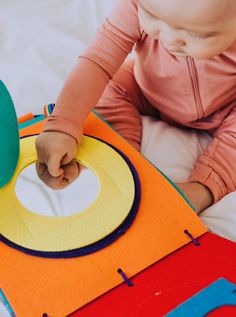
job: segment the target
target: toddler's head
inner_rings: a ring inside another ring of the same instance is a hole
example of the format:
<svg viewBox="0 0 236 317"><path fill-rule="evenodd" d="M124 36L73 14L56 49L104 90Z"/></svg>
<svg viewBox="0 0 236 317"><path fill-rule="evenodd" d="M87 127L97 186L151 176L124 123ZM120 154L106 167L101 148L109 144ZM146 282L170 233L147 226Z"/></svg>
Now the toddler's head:
<svg viewBox="0 0 236 317"><path fill-rule="evenodd" d="M205 59L213 57L221 53L231 46L236 39L236 0L138 0L139 17L140 23L144 31L152 37L160 40L164 47L174 55L179 56L191 56L195 58Z"/></svg>

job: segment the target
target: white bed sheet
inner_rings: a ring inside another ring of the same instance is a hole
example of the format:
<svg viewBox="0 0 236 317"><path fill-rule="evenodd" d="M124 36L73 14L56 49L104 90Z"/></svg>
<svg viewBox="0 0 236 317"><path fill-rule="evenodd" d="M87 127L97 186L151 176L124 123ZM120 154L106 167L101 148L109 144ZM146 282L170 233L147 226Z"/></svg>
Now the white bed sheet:
<svg viewBox="0 0 236 317"><path fill-rule="evenodd" d="M111 10L114 0L29 0L20 1L14 0L0 0L0 78L4 81L11 93L19 116L28 112L41 113L43 104L54 102L66 76L79 55L84 49L102 20ZM147 157L175 181L185 180L193 167L194 162L209 141L209 136L203 133L181 131L148 117L143 118L144 128L142 150ZM40 205L47 215L58 215L58 211L62 210L62 215L66 215L67 209L71 214L79 206L80 202L76 200L78 189L76 183L68 193L51 191L44 186L30 168L28 173L21 177L17 185L25 203L31 203L26 188L30 188L32 196L36 197L33 202L33 209ZM202 213L201 218L212 231L229 239L236 241L236 193L232 193ZM80 187L81 197L85 197L92 187L94 200L98 189L94 183L92 173L88 173ZM1 317L8 315L1 312Z"/></svg>
<svg viewBox="0 0 236 317"><path fill-rule="evenodd" d="M206 132L198 132L193 130L189 131L171 126L163 122L160 122L153 118L147 117L143 117L143 129L142 152L153 164L157 166L171 179L175 182L185 181L189 176L197 158L204 150L212 138ZM233 193L229 194L215 204L203 211L200 215L201 219L211 231L221 236L236 242L236 192Z"/></svg>

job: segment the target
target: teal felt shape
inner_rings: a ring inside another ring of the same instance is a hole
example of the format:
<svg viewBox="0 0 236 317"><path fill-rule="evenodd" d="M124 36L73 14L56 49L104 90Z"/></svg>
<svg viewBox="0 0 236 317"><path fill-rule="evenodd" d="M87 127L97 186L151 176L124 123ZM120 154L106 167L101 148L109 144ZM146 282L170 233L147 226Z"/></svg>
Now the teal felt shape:
<svg viewBox="0 0 236 317"><path fill-rule="evenodd" d="M164 317L205 317L211 312L215 311L219 308L226 306L236 306L236 285L230 282L223 278L220 278L182 304L172 311ZM224 317L230 317L229 315Z"/></svg>
<svg viewBox="0 0 236 317"><path fill-rule="evenodd" d="M13 102L11 97L5 85L0 80L0 188L9 182L11 178L14 173L18 160L19 156L19 135L18 122Z"/></svg>
<svg viewBox="0 0 236 317"><path fill-rule="evenodd" d="M22 129L23 129L36 123L41 121L45 119L45 115L38 115L33 118L33 119L25 121L25 122L19 124L19 130Z"/></svg>
<svg viewBox="0 0 236 317"><path fill-rule="evenodd" d="M2 302L4 306L7 310L11 317L16 317L16 316L6 297L1 289L0 290L0 299Z"/></svg>

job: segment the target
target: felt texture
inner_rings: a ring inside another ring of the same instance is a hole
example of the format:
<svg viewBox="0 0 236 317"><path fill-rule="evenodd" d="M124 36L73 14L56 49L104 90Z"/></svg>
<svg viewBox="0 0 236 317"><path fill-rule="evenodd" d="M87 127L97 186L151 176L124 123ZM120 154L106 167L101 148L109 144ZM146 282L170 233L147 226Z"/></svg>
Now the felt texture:
<svg viewBox="0 0 236 317"><path fill-rule="evenodd" d="M129 288L125 283L115 288L89 304L68 316L71 317L92 317L96 316L111 317L141 317L145 316L152 317L158 317L165 316L172 310L190 298L222 277L231 283L236 284L236 272L235 268L236 258L236 244L230 241L210 233L207 233L199 238L200 246L196 247L192 242L186 246L164 258L135 276L131 280L134 286ZM208 317L222 317L235 316L225 314L217 315L217 311L226 311L227 307L223 307L211 312ZM221 302L228 298L222 295ZM220 286L218 289L221 295ZM194 316L190 313L188 316ZM184 317L181 313L179 316Z"/></svg>
<svg viewBox="0 0 236 317"><path fill-rule="evenodd" d="M11 317L16 317L13 310L12 309L7 299L1 289L0 290L0 299L4 305L4 312L2 312L3 308L1 307L0 309L0 313L7 313L9 316L9 313Z"/></svg>
<svg viewBox="0 0 236 317"><path fill-rule="evenodd" d="M65 316L95 299L123 282L117 269L121 267L129 279L130 278L162 258L189 243L190 239L184 234L184 230L188 229L194 237L198 237L208 231L182 196L158 170L105 123L94 114L90 114L85 125L85 133L100 139L111 144L122 151L131 161L138 173L142 188L140 206L135 220L129 230L116 241L100 251L82 257L69 259L47 259L26 255L0 242L0 250L2 257L0 264L0 278L1 286L16 314L22 317L35 316L40 316L44 313L54 317ZM32 131L27 128L21 131L22 136L27 132L32 134L40 132L32 125ZM104 155L104 162L109 163Z"/></svg>
<svg viewBox="0 0 236 317"><path fill-rule="evenodd" d="M34 119L35 116L34 115L31 111L30 113L28 113L18 118L18 123L20 124L27 121Z"/></svg>
<svg viewBox="0 0 236 317"><path fill-rule="evenodd" d="M165 316L168 317L179 317L177 316L185 317L190 317L188 316L194 317L205 316L209 313L221 307L226 306L236 306L236 297L234 292L236 289L236 284L231 283L225 279L221 278L205 288L185 302L172 311Z"/></svg>
<svg viewBox="0 0 236 317"><path fill-rule="evenodd" d="M58 0L55 5L55 1L28 1L26 6L22 7L22 3L15 1L5 1L0 11L1 38L0 47L0 61L1 77L14 97L17 112L19 116L28 112L41 113L43 104L55 101L69 71L73 66L79 55L84 52L89 42L93 37L97 29L109 14L116 0L70 0L65 4L65 0ZM193 130L179 129L156 119L145 116L143 118L142 145L143 154L173 180L179 182L187 179L193 168L196 160L210 140L209 135L201 131ZM211 231L236 242L236 191L210 207L201 215L202 220ZM49 203L57 199L66 204L66 196L60 191L53 195L45 196ZM44 186L39 182L32 186L32 195L36 194L38 190L44 193ZM32 184L31 180L27 180L28 186ZM51 213L55 213L52 208Z"/></svg>
<svg viewBox="0 0 236 317"><path fill-rule="evenodd" d="M34 255L42 257L51 258L68 258L81 256L95 252L105 247L117 239L126 232L131 225L134 220L139 208L140 201L141 195L141 186L139 178L137 172L132 164L128 158L120 151L113 146L106 144L111 147L123 158L129 167L133 177L135 188L134 197L132 206L128 215L122 223L116 229L100 240L86 246L74 249L70 249L67 251L42 251L29 249L21 246L9 240L3 236L0 236L0 240L10 246L27 254ZM78 235L82 233L79 230Z"/></svg>
<svg viewBox="0 0 236 317"><path fill-rule="evenodd" d="M0 140L1 144L0 149L0 188L9 182L11 178L14 173L18 160L19 154L19 137L18 124L16 114L14 107L13 102L9 93L2 81L0 81Z"/></svg>
<svg viewBox="0 0 236 317"><path fill-rule="evenodd" d="M236 316L236 306L234 305L229 305L225 306L219 307L214 310L210 312L206 315L203 317L225 317L227 316L232 317Z"/></svg>
<svg viewBox="0 0 236 317"><path fill-rule="evenodd" d="M112 232L121 225L128 215L133 204L135 192L134 182L132 174L128 166L121 156L109 146L95 139L84 136L80 144L76 157L79 162L91 169L96 173L100 183L100 191L98 197L95 202L81 213L77 213L67 217L49 217L36 214L30 211L20 203L16 196L14 189L16 180L22 169L31 164L37 160L36 152L34 144L36 137L29 137L21 140L21 149L19 163L11 182L0 191L0 209L2 210L0 226L0 231L4 237L16 244L29 249L43 251L66 251L87 246L102 239Z"/></svg>
<svg viewBox="0 0 236 317"><path fill-rule="evenodd" d="M21 123L19 123L19 129L22 129L28 127L26 126L31 126L35 123L40 122L40 121L45 119L45 116L43 115L39 115L37 116L36 116L30 120L25 121Z"/></svg>

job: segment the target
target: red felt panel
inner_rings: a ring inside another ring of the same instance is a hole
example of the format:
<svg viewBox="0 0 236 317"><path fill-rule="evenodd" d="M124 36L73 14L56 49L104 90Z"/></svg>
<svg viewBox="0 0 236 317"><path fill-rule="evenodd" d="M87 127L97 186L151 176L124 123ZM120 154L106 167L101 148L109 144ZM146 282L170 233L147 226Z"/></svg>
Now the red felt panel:
<svg viewBox="0 0 236 317"><path fill-rule="evenodd" d="M109 317L139 317L143 316L154 317L163 316L180 304L221 277L226 279L233 283L236 283L236 244L228 240L222 238L210 233L207 233L199 238L200 244L198 247L191 243L160 261L150 267L141 273L132 278L133 287L129 287L124 283L91 303L70 315L70 317L92 317L96 316ZM212 312L210 316L217 317L222 315L213 315L217 312ZM125 273L125 266L123 270Z"/></svg>
<svg viewBox="0 0 236 317"><path fill-rule="evenodd" d="M236 315L236 306L223 306L219 308L218 308L211 312L210 312L206 315L203 317L235 317Z"/></svg>

